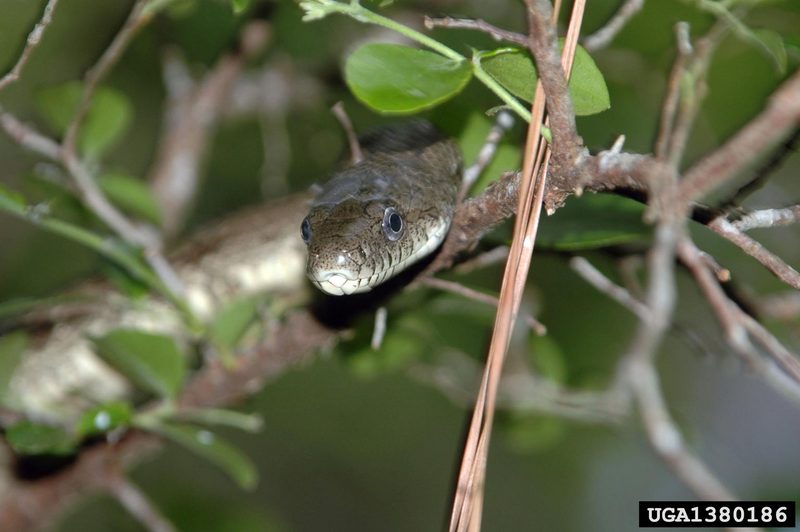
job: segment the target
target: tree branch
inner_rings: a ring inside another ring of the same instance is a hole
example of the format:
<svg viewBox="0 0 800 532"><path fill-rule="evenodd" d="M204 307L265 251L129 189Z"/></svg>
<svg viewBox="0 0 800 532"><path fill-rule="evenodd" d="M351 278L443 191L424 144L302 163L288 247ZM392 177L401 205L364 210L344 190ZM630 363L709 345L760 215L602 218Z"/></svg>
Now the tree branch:
<svg viewBox="0 0 800 532"><path fill-rule="evenodd" d="M719 148L704 158L687 171L679 187L680 197L686 202L699 199L729 180L743 170L755 159L779 142L789 136L800 123L800 72L796 72L770 97L766 109Z"/></svg>
<svg viewBox="0 0 800 532"><path fill-rule="evenodd" d="M107 489L119 472L128 469L159 447L159 440L154 436L136 431L131 431L117 443L100 443L82 451L74 464L57 474L35 482L16 481L0 500L0 521L7 530L35 530L45 528L59 517L62 511L69 507L79 498L91 493ZM196 373L179 398L180 406L196 408L229 405L245 395L261 388L266 380L300 364L308 362L317 350L335 339L336 333L322 325L307 312L298 311L288 316L284 322L274 328L265 344L237 358L234 368L227 368L217 361L210 363Z"/></svg>
<svg viewBox="0 0 800 532"><path fill-rule="evenodd" d="M260 21L248 23L241 33L240 52L223 55L201 81L194 83L184 78L179 89L173 90L170 100L167 119L154 163L149 173L148 180L154 195L160 206L163 230L167 237L174 236L182 227L200 181L200 168L214 126L225 108L224 103L230 98L232 90L248 58L262 50L268 38L268 28ZM182 69L174 63L180 60L173 57L165 67L165 74L170 67L173 71Z"/></svg>
<svg viewBox="0 0 800 532"><path fill-rule="evenodd" d="M575 163L582 147L582 141L577 132L573 108L567 85L567 78L563 68L555 31L555 25L551 21L553 11L549 0L532 0L529 4L528 12L529 30L529 48L535 60L540 81L547 97L546 101L548 118L552 135L553 170L559 173L566 173Z"/></svg>
<svg viewBox="0 0 800 532"><path fill-rule="evenodd" d="M644 4L644 0L625 0L617 11L613 16L605 25L583 39L582 44L590 52L596 51L607 46L629 21L633 17L641 10Z"/></svg>
<svg viewBox="0 0 800 532"><path fill-rule="evenodd" d="M451 17L434 18L425 15L424 24L427 29L432 29L436 27L468 29L482 32L487 34L497 41L505 41L526 47L528 46L528 39L527 35L499 28L481 19L459 19Z"/></svg>
<svg viewBox="0 0 800 532"><path fill-rule="evenodd" d="M122 27L115 35L111 43L105 50L97 62L87 73L85 77L81 97L77 108L66 130L62 144L66 152L76 152L77 132L90 106L91 100L98 85L120 58L130 42L136 34L152 17L152 11L145 10L148 0L136 0L128 17Z"/></svg>
<svg viewBox="0 0 800 532"><path fill-rule="evenodd" d="M744 233L723 217L718 217L707 224L709 228L724 238L730 241L759 262L783 282L796 289L800 289L800 274L779 257L765 248L757 241Z"/></svg>
<svg viewBox="0 0 800 532"><path fill-rule="evenodd" d="M52 20L52 14L56 7L58 0L49 0L45 7L41 18L28 35L25 46L19 58L9 72L0 79L0 91L6 87L19 79L22 70L28 61L31 54L41 41L43 35Z"/></svg>

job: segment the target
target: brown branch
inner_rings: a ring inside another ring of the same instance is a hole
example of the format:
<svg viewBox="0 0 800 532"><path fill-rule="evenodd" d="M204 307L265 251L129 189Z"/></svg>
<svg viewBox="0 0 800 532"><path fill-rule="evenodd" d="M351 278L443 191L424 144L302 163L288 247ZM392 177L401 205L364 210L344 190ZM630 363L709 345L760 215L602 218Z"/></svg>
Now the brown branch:
<svg viewBox="0 0 800 532"><path fill-rule="evenodd" d="M770 148L790 135L800 122L800 72L796 72L774 92L764 110L719 148L694 165L686 174L679 188L681 198L686 202L701 198L742 171L755 159Z"/></svg>
<svg viewBox="0 0 800 532"><path fill-rule="evenodd" d="M565 201L568 196L577 192L636 191L646 198L651 182L659 176L675 173L665 165L651 156L607 151L593 156L584 154L565 174L549 167L544 203L549 214L555 212ZM519 173L507 172L487 187L479 196L465 200L458 207L450 230L438 255L426 270L430 273L449 268L462 253L470 251L485 234L516 212L519 190Z"/></svg>
<svg viewBox="0 0 800 532"><path fill-rule="evenodd" d="M16 481L0 501L0 521L7 530L34 530L44 528L55 521L61 513L79 498L91 493L106 490L118 472L129 468L159 447L157 437L132 430L117 443L100 443L82 451L74 464L55 475L33 482ZM179 401L181 406L189 408L214 407L228 405L261 388L266 380L283 372L289 368L309 361L315 352L335 339L336 333L322 325L307 312L298 311L288 316L284 322L274 328L265 344L237 358L235 367L228 369L216 361L199 370L181 394Z"/></svg>
<svg viewBox="0 0 800 532"><path fill-rule="evenodd" d="M666 93L663 99L658 135L656 140L655 155L658 159L665 161L669 159L669 148L681 93L681 82L685 73L687 60L692 51L691 43L689 39L689 28L687 22L677 22L675 28L678 54L674 62L668 79Z"/></svg>
<svg viewBox="0 0 800 532"><path fill-rule="evenodd" d="M644 0L625 0L617 11L609 21L603 26L590 35L586 36L582 41L583 46L590 52L596 51L607 46L629 21L629 20L641 10L644 4Z"/></svg>
<svg viewBox="0 0 800 532"><path fill-rule="evenodd" d="M160 206L163 230L166 236L174 236L182 227L199 185L200 177L200 167L215 125L248 58L262 50L268 38L268 28L261 22L251 22L242 30L240 52L225 55L219 59L212 69L196 84L182 75L183 69L176 58L169 59L165 66L165 79L173 80L167 87L173 87L170 100L167 119L157 155L148 177L151 189Z"/></svg>
<svg viewBox="0 0 800 532"><path fill-rule="evenodd" d="M797 145L800 140L800 126L795 130L762 165L754 171L752 177L732 194L729 199L722 203L720 207L722 210L729 209L738 205L753 193L760 189L778 168L794 153Z"/></svg>
<svg viewBox="0 0 800 532"><path fill-rule="evenodd" d="M505 133L513 127L514 121L513 115L504 110L498 113L496 117L495 122L490 129L478 154L474 163L468 167L463 171L462 182L459 199L463 199L478 179L485 169L492 161L496 152L497 148Z"/></svg>
<svg viewBox="0 0 800 532"><path fill-rule="evenodd" d="M363 160L364 158L359 140L352 123L344 107L343 103L339 101L330 109L339 122L346 136L350 150L350 156L351 164L355 165Z"/></svg>
<svg viewBox="0 0 800 532"><path fill-rule="evenodd" d="M703 462L686 448L681 434L669 413L660 385L654 362L656 351L668 328L674 308L676 296L673 266L676 246L685 221L678 217L660 222L656 229L654 245L649 254L648 261L650 276L647 289L646 302L650 312L646 319L641 321L629 350L624 359L624 376L634 396L651 445L656 452L682 481L703 500L731 500L736 499L725 486L710 472Z"/></svg>
<svg viewBox="0 0 800 532"><path fill-rule="evenodd" d="M566 173L575 164L582 147L582 141L577 132L573 108L567 85L567 77L563 68L554 24L550 22L553 10L549 0L531 0L528 4L529 48L535 60L538 75L547 98L546 104L549 123L552 135L553 169L559 173Z"/></svg>
<svg viewBox="0 0 800 532"><path fill-rule="evenodd" d="M45 7L41 18L28 35L25 46L19 58L9 72L0 79L0 91L19 79L22 70L28 61L31 54L41 41L43 35L52 20L52 14L56 7L58 0L49 0Z"/></svg>
<svg viewBox="0 0 800 532"><path fill-rule="evenodd" d="M108 488L120 504L150 532L174 532L175 528L157 509L141 490L130 481L119 474L110 484Z"/></svg>
<svg viewBox="0 0 800 532"><path fill-rule="evenodd" d="M430 30L436 27L466 29L479 31L490 35L495 41L506 41L526 47L528 46L528 39L527 35L502 29L495 26L480 19L459 19L451 17L433 18L425 15L424 22L425 27Z"/></svg>
<svg viewBox="0 0 800 532"><path fill-rule="evenodd" d="M688 268L714 312L725 333L728 343L742 358L750 369L760 376L777 391L796 402L800 402L800 362L770 333L726 296L703 257L701 252L688 237L684 237L679 243L677 251L681 260ZM757 340L784 370L780 370L761 355L748 337L748 332Z"/></svg>
<svg viewBox="0 0 800 532"><path fill-rule="evenodd" d="M783 282L796 289L800 289L800 274L779 257L762 246L759 242L742 232L733 224L722 217L718 217L707 224L710 229L737 246L749 255L757 260Z"/></svg>
<svg viewBox="0 0 800 532"><path fill-rule="evenodd" d="M160 253L160 237L151 229L134 225L104 196L92 174L81 161L76 151L75 142L79 124L87 110L92 96L97 84L117 60L140 25L149 20L151 15L143 11L147 2L143 0L139 0L135 5L127 22L93 69L87 75L81 102L72 121L68 126L64 141L59 145L18 120L10 114L0 110L0 122L8 134L22 146L62 164L72 176L78 192L85 205L115 232L132 244L143 248L145 257L154 269L166 289L178 298L182 297L183 290L170 266Z"/></svg>
<svg viewBox="0 0 800 532"><path fill-rule="evenodd" d="M60 161L60 147L57 142L41 134L32 127L21 122L14 116L0 109L0 124L11 139L24 148L41 155L56 162Z"/></svg>
<svg viewBox="0 0 800 532"><path fill-rule="evenodd" d="M707 93L706 79L711 58L717 46L728 29L724 23L719 22L692 46L689 40L688 25L677 24L676 29L679 53L679 58L676 63L681 64L683 68L672 72L678 76L677 85L679 96L676 113L665 156L665 160L675 168L680 166L696 118Z"/></svg>
<svg viewBox="0 0 800 532"><path fill-rule="evenodd" d="M484 293L466 286L462 284L455 282L433 277L426 277L422 282L427 286L458 295L460 295L466 298L486 304L496 308L499 303L498 298L492 295ZM522 318L534 333L540 336L547 334L546 326L529 314L523 314Z"/></svg>
<svg viewBox="0 0 800 532"><path fill-rule="evenodd" d="M769 228L794 224L800 222L800 204L781 209L768 209L753 211L730 223L740 231L747 231L757 228Z"/></svg>
<svg viewBox="0 0 800 532"><path fill-rule="evenodd" d="M90 106L91 100L98 85L120 58L134 36L152 17L152 13L145 10L149 0L136 0L127 19L110 44L105 50L97 62L87 73L84 79L82 94L77 108L73 115L71 120L66 129L62 145L66 152L76 152L77 132Z"/></svg>
<svg viewBox="0 0 800 532"><path fill-rule="evenodd" d="M632 296L628 290L614 283L593 266L590 262L582 257L575 256L569 261L570 267L586 281L599 291L607 295L621 305L626 308L643 321L649 318L649 308L640 301Z"/></svg>

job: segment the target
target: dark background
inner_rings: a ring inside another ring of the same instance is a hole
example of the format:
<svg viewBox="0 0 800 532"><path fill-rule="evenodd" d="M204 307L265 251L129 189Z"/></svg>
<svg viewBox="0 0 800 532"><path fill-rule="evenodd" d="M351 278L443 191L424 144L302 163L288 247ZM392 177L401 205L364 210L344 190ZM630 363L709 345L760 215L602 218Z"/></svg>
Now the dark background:
<svg viewBox="0 0 800 532"><path fill-rule="evenodd" d="M369 353L361 336L276 380L240 408L262 413L266 424L261 434L224 433L256 460L262 477L257 491L243 493L223 473L180 448L172 447L133 472L133 479L182 530L437 530L446 521L469 408L419 377L451 364L450 354L477 361L486 353L493 311L455 297L420 292L399 297L390 310L390 324L404 324L379 354ZM694 498L651 451L634 415L624 426L600 427L526 413L501 413L490 454L484 530L629 530L637 525L639 500ZM321 90L304 101L289 102L280 114L222 122L205 165L203 189L191 218L193 227L284 189L299 190L324 180L344 149L342 134L328 107L342 99L358 129L389 119L375 115L351 98L339 76L345 53L365 38L387 38L375 29L336 16L307 25L294 2L256 2L251 13L266 17L272 29L272 44L251 68L278 68L315 80ZM696 332L692 340L675 330L661 349L659 364L669 405L688 442L729 488L744 499L797 499L800 495L800 410L751 375L728 350L706 303L683 271L676 320ZM534 257L526 307L548 326L549 337L534 341L522 330L514 341L512 356L526 357L535 342L551 376L578 389L605 387L635 325L633 317L571 273L565 255L545 249ZM106 82L129 97L136 109L133 124L102 165L144 178L156 149L164 96L159 60L165 48L174 46L198 75L232 47L245 17L234 17L226 1L184 1L139 34ZM593 55L608 83L613 107L604 113L578 120L579 132L592 150L605 149L622 133L629 151L651 152L662 98L674 53L673 25L682 19L690 22L694 37L713 21L687 2L650 0L610 47ZM37 89L83 77L128 14L129 1L61 0L50 30L19 81L1 94L0 105L46 130L34 104ZM687 165L724 140L757 113L783 76L761 52L729 36L711 64L708 96L689 145ZM104 269L95 254L0 214L0 300L54 293ZM460 141L467 161L473 157L490 122L482 113L499 102L474 82L468 90L429 115ZM522 32L523 9L518 1L476 1L398 2L386 12L407 22L418 21L422 14L479 17ZM722 263L751 298L779 292L783 286L755 262L702 227L691 228L698 243ZM0 65L11 65L44 3L30 0L0 0ZM762 3L747 19L752 26L777 30L789 45L789 71L797 67L800 39L800 3L789 0ZM110 498L97 497L76 508L62 523L60 530L139 530L139 525ZM47 195L30 177L37 160L0 134L0 183L33 195ZM783 207L800 201L800 157L795 153L747 206L755 208ZM800 262L798 226L755 232L754 236L796 268ZM459 30L434 34L460 51L497 46L484 36ZM517 167L521 128L517 125L487 177ZM619 2L590 1L583 28L590 32L604 22ZM768 324L792 350L800 346L800 327L796 324ZM469 284L497 291L500 267L469 277ZM584 254L605 271L612 272L610 254L598 250ZM283 144L291 150L285 160L269 150ZM81 223L81 212L64 207L64 215ZM365 315L361 327L367 331L371 317ZM558 224L558 213L543 224Z"/></svg>

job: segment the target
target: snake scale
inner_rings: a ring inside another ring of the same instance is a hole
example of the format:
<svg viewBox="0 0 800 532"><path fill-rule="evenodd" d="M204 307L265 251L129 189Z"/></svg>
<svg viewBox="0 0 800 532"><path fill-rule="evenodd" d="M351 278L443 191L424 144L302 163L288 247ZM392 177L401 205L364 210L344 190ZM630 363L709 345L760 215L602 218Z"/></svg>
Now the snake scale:
<svg viewBox="0 0 800 532"><path fill-rule="evenodd" d="M460 155L454 143L444 138L430 123L417 121L374 131L361 139L365 159L336 173L313 202L306 220L307 247L296 234L311 198L304 193L247 209L194 235L170 258L185 288L187 304L200 319L206 322L233 303L262 294L292 294L302 291L304 261L307 273L323 291L338 294L369 290L434 250L445 236L453 215L459 180ZM89 283L76 301L54 306L39 318L53 325L48 331L40 325L9 381L5 406L34 418L56 422L74 421L85 408L131 395L131 385L97 356L90 337L101 337L118 327L169 336L181 343L191 341L181 326L181 317L174 308L157 296L134 300L106 285Z"/></svg>
<svg viewBox="0 0 800 532"><path fill-rule="evenodd" d="M345 168L333 175L313 201L308 215L301 224L301 234L308 248L306 274L318 288L332 296L366 292L402 271L434 251L446 236L454 213L461 176L461 155L455 143L441 134L430 122L415 120L375 130L359 138L364 156L362 160Z"/></svg>

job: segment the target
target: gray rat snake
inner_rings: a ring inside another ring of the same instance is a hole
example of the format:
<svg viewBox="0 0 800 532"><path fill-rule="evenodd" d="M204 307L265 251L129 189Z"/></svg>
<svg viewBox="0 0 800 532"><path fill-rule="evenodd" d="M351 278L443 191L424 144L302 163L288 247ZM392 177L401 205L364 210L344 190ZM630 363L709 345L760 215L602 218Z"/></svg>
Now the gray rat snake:
<svg viewBox="0 0 800 532"><path fill-rule="evenodd" d="M378 129L360 138L364 159L336 173L323 187L312 203L308 214L301 224L301 235L307 246L307 275L318 288L331 295L353 294L370 290L434 251L447 234L455 209L461 177L461 156L454 142L446 138L428 121L417 120L399 125Z"/></svg>

